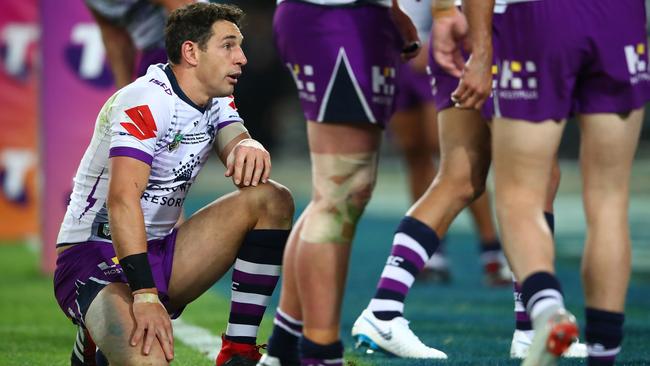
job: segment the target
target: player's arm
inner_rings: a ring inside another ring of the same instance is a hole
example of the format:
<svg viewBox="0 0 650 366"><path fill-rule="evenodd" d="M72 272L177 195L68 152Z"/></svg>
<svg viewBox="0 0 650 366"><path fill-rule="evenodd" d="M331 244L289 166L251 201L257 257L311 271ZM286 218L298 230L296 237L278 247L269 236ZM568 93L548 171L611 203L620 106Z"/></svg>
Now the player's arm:
<svg viewBox="0 0 650 366"><path fill-rule="evenodd" d="M464 67L463 74L458 87L452 94L452 98L458 107L480 109L490 94L492 87L492 65L493 61L492 38L492 20L494 4L494 0L463 0L463 10L466 15L469 27L469 44L471 51L471 55Z"/></svg>
<svg viewBox="0 0 650 366"><path fill-rule="evenodd" d="M455 77L460 78L462 74L465 62L462 52L463 43L467 35L468 29L467 21L464 14L456 7L453 0L433 0L432 5L431 12L433 20L431 34L433 47L432 51L436 63L449 74Z"/></svg>
<svg viewBox="0 0 650 366"><path fill-rule="evenodd" d="M401 55L404 60L408 60L417 56L420 51L421 46L421 42L418 35L417 30L409 16L400 8L398 0L392 0L391 9L391 14L392 20L400 34L402 38L403 44Z"/></svg>
<svg viewBox="0 0 650 366"><path fill-rule="evenodd" d="M144 337L143 350L144 354L149 354L152 344L157 338L161 345L167 359L173 360L173 333L169 316L166 310L159 301L158 296L147 255L147 245L144 219L140 199L146 187L150 174L150 166L142 161L126 156L115 156L110 159L110 176L107 203L112 240L120 263L128 280L133 296L133 314L137 325L130 341L131 346L138 346Z"/></svg>
<svg viewBox="0 0 650 366"><path fill-rule="evenodd" d="M246 130L236 135L226 141L222 141L223 145L216 143L215 148L221 160L226 167L225 177L232 177L234 184L239 187L252 186L256 186L261 183L266 183L270 177L271 169L271 161L269 152L264 148L262 144L252 138Z"/></svg>
<svg viewBox="0 0 650 366"><path fill-rule="evenodd" d="M106 54L115 80L115 84L119 89L132 81L135 65L136 49L130 36L126 29L113 24L107 19L93 10L90 9L100 29L104 46L106 50Z"/></svg>

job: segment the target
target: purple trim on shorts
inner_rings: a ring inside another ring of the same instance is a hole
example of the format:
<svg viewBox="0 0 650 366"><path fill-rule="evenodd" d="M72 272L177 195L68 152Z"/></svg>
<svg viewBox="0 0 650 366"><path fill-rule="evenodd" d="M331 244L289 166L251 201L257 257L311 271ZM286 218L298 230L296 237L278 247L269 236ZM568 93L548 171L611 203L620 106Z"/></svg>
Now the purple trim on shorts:
<svg viewBox="0 0 650 366"><path fill-rule="evenodd" d="M219 130L231 124L241 122L241 120L229 120L231 121L226 121L218 123L217 126L217 130Z"/></svg>
<svg viewBox="0 0 650 366"><path fill-rule="evenodd" d="M153 160L153 156L141 150L135 148L129 147L112 147L109 152L109 158L119 156L124 156L133 158L141 161L151 166Z"/></svg>
<svg viewBox="0 0 650 366"><path fill-rule="evenodd" d="M231 306L231 311L232 313L252 315L262 317L265 311L266 307L261 305L242 303L232 301Z"/></svg>
<svg viewBox="0 0 650 366"><path fill-rule="evenodd" d="M409 261L415 265L419 269L423 268L425 263L419 255L409 248L398 243L395 243L392 250L390 255L401 257Z"/></svg>
<svg viewBox="0 0 650 366"><path fill-rule="evenodd" d="M243 283L259 285L274 287L277 283L279 276L262 275L258 274L252 274L240 271L241 270L234 269L232 278L234 282L238 282Z"/></svg>
<svg viewBox="0 0 650 366"><path fill-rule="evenodd" d="M378 285L378 288L391 290L392 291L397 292L403 295L407 294L409 290L409 287L401 282L388 278L381 278L381 279Z"/></svg>

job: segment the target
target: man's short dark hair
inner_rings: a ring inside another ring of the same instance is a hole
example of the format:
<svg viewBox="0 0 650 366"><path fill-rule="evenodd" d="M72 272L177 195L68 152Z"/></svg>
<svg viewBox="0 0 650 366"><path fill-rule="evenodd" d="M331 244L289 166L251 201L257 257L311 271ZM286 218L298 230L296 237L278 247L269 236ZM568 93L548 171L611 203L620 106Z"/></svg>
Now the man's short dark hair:
<svg viewBox="0 0 650 366"><path fill-rule="evenodd" d="M175 10L169 15L166 25L165 32L165 40L166 50L169 61L175 64L180 63L181 57L181 46L186 41L196 42L201 50L205 50L208 39L212 36L212 25L216 22L222 20L228 21L233 23L239 27L244 14L242 10L236 6L223 4L209 3L194 3Z"/></svg>

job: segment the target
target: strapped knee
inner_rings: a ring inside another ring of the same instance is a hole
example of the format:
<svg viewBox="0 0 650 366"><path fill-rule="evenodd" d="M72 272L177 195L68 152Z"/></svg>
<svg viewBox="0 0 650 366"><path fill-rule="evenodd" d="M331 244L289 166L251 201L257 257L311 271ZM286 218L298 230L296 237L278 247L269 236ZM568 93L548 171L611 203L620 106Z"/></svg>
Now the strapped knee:
<svg viewBox="0 0 650 366"><path fill-rule="evenodd" d="M311 154L312 164L312 178L314 190L314 197L305 221L305 226L301 232L301 239L313 243L339 243L346 244L351 242L358 220L370 199L376 178L377 169L377 154L373 152L366 153L346 154Z"/></svg>

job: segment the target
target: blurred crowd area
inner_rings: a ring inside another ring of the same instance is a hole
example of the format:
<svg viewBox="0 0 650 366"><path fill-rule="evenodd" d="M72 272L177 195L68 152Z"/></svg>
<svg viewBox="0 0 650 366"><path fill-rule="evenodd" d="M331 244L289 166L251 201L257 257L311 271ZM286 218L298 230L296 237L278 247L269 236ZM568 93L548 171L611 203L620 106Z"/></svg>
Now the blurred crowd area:
<svg viewBox="0 0 650 366"><path fill-rule="evenodd" d="M106 99L114 90L114 84L102 52L101 39L95 23L82 2L77 0L62 0L58 2L39 2L35 0L10 0L0 17L0 108L3 112L0 116L0 218L0 240L16 240L49 232L42 242L47 243L55 237L70 191L72 177L92 132L95 116ZM287 162L303 179L309 166L305 123L293 80L287 68L278 58L273 39L273 14L276 4L274 0L218 0L240 6L246 13L242 29L245 39L243 46L248 60L235 92L237 107L251 133L271 151L275 163ZM559 157L572 164L578 156L579 132L576 123L568 123ZM383 146L382 165L398 162L401 157L388 132ZM642 134L638 157L644 167L650 160L650 129L646 122ZM289 162L300 159L304 164L296 165Z"/></svg>

